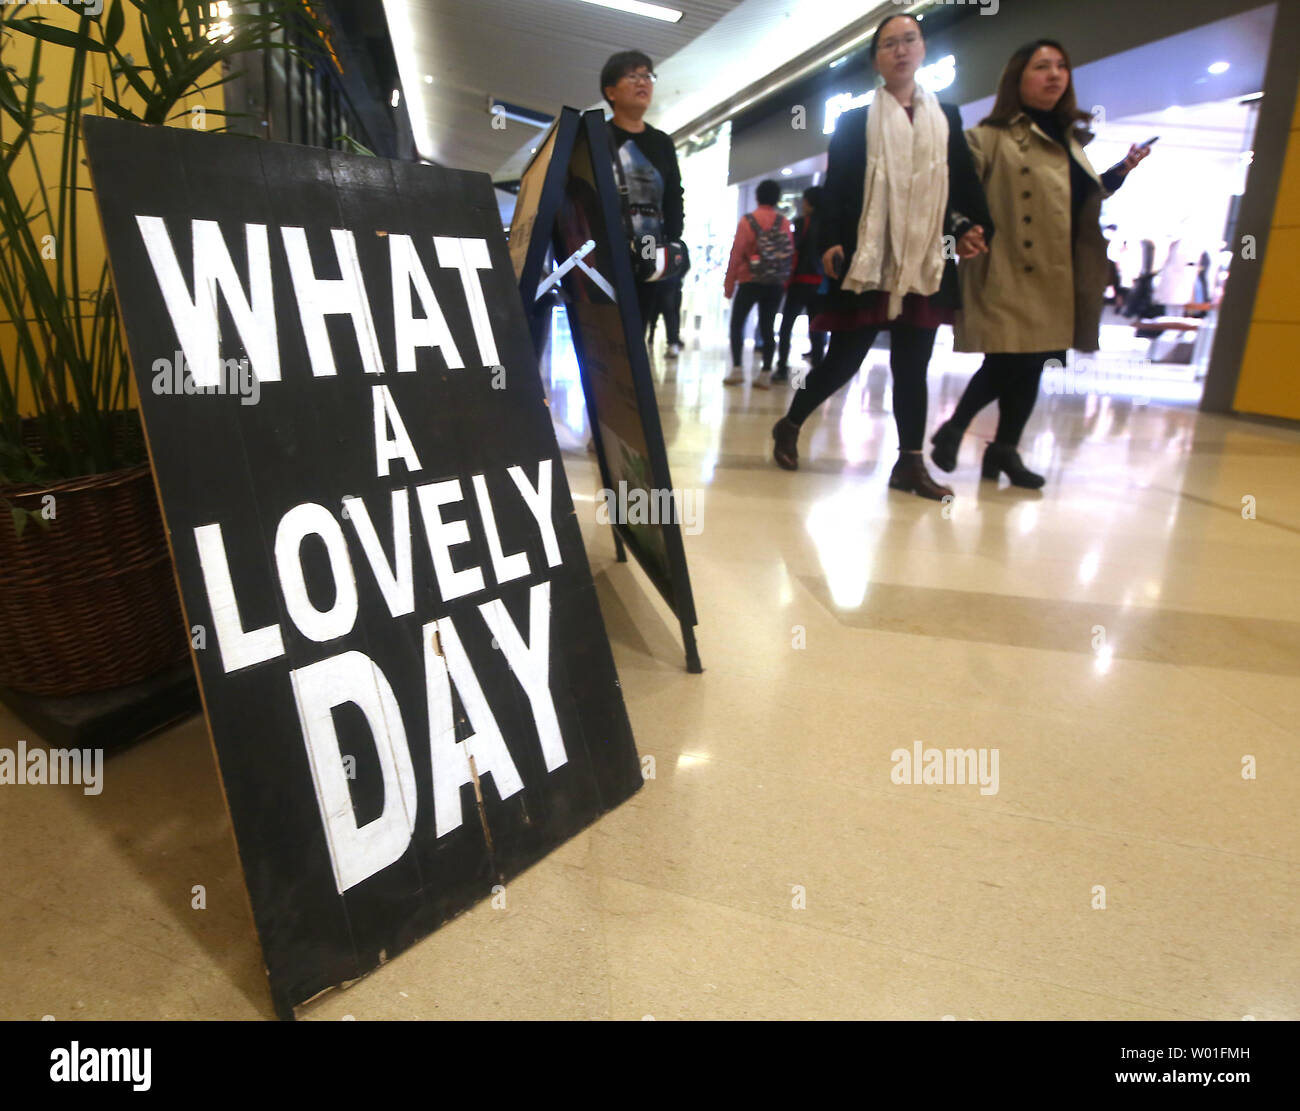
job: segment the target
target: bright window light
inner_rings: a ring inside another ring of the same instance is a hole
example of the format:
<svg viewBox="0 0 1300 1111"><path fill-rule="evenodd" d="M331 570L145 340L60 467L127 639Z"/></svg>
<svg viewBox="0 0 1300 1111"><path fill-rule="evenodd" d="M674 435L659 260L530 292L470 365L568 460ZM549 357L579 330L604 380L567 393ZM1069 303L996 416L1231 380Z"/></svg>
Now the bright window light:
<svg viewBox="0 0 1300 1111"><path fill-rule="evenodd" d="M656 4L646 3L639 0L582 0L584 2L615 10L672 23L678 23L684 15L681 11Z"/></svg>

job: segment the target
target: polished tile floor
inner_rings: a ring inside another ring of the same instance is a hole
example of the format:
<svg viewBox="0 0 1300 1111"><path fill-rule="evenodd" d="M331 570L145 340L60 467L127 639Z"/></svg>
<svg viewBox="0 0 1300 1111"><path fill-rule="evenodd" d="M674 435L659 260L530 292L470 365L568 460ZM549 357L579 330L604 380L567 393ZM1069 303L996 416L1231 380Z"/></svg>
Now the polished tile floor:
<svg viewBox="0 0 1300 1111"><path fill-rule="evenodd" d="M685 674L676 623L635 566L615 563L609 532L595 523L596 476L574 380L557 355L550 399L640 752L654 757L655 776L637 796L509 885L504 909L483 903L356 985L300 1009L302 1018L493 1018L1298 1019L1300 1008L1300 433L1197 413L1195 380L1182 368L1145 368L1141 384L1043 398L1025 439L1025 460L1049 476L1040 495L979 482L978 458L995 416L986 411L964 444L949 508L886 489L896 448L884 351L873 351L859 378L806 426L798 474L769 462L769 431L790 393L721 387L728 358L717 342L654 365L675 485L701 490L701 531L686 538L705 674ZM0 812L6 866L0 874L0 1018L267 1018L272 1013L204 724L194 720L112 757L104 796L7 787ZM977 360L940 352L931 373L931 428L949 412ZM928 750L975 750L970 777ZM0 742L11 746L24 730L0 710ZM191 910L191 885L206 885L207 909Z"/></svg>

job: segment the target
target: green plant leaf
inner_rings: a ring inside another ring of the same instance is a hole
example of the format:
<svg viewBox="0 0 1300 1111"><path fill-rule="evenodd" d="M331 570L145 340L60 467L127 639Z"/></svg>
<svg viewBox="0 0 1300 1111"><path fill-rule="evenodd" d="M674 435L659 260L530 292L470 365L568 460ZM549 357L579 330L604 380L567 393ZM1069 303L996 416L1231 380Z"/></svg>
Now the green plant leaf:
<svg viewBox="0 0 1300 1111"><path fill-rule="evenodd" d="M107 18L104 22L103 34L105 43L109 47L115 46L123 34L125 18L124 10L119 0L112 0L112 5L109 10Z"/></svg>
<svg viewBox="0 0 1300 1111"><path fill-rule="evenodd" d="M10 508L10 511L16 537L21 537L28 523L28 515L26 511L15 506Z"/></svg>
<svg viewBox="0 0 1300 1111"><path fill-rule="evenodd" d="M105 95L102 98L103 105L120 118L140 122L139 118L136 114Z"/></svg>
<svg viewBox="0 0 1300 1111"><path fill-rule="evenodd" d="M60 27L48 24L38 17L21 19L11 19L6 22L6 28L62 46L94 53L107 53L107 48L102 44L85 35Z"/></svg>

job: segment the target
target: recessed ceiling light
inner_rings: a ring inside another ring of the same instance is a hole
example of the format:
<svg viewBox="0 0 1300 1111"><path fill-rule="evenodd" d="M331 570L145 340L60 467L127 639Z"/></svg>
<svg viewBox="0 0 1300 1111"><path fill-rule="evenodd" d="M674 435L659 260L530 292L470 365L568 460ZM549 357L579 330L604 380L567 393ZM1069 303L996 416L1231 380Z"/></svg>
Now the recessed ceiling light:
<svg viewBox="0 0 1300 1111"><path fill-rule="evenodd" d="M426 74L424 78L425 83L430 85L434 83L434 77L430 74Z"/></svg>
<svg viewBox="0 0 1300 1111"><path fill-rule="evenodd" d="M793 174L793 170L788 167L787 168L783 168L781 172L783 176L790 176Z"/></svg>
<svg viewBox="0 0 1300 1111"><path fill-rule="evenodd" d="M1208 73L1216 75L1221 74L1227 71L1230 67L1230 63L1223 61L1219 61L1212 64L1208 67Z"/></svg>
<svg viewBox="0 0 1300 1111"><path fill-rule="evenodd" d="M655 4L642 2L638 0L582 0L584 2L615 10L672 23L678 23L683 17L683 13L678 10Z"/></svg>

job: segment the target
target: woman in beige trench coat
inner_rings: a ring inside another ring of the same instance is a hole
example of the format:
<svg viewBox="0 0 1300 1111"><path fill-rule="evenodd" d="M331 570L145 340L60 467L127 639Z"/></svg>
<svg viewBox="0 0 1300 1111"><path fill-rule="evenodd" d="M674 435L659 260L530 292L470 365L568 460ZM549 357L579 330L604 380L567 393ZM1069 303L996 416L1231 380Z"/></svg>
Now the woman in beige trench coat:
<svg viewBox="0 0 1300 1111"><path fill-rule="evenodd" d="M952 417L932 437L934 463L946 472L955 469L960 441L972 418L993 399L999 402L999 430L983 457L982 476L996 481L1002 472L1017 486L1040 488L1045 479L1024 467L1017 446L1037 397L1043 367L1050 358L1064 362L1067 348L1095 352L1108 273L1106 243L1099 226L1101 202L1122 184L1127 173L1150 152L1148 147L1132 147L1126 159L1099 177L1081 148L1091 137L1085 126L1090 117L1077 106L1069 59L1061 44L1042 38L1017 50L1004 70L992 113L966 135L986 192L991 218L999 233L988 252L963 262L958 269L962 304L955 321L955 350L986 352L984 363L971 379Z"/></svg>

